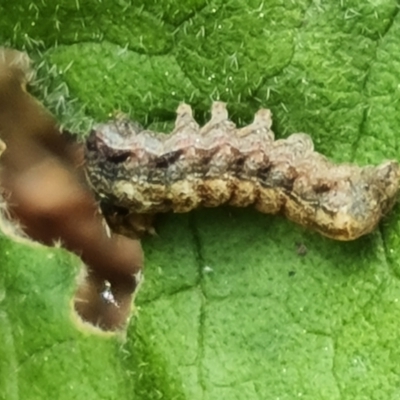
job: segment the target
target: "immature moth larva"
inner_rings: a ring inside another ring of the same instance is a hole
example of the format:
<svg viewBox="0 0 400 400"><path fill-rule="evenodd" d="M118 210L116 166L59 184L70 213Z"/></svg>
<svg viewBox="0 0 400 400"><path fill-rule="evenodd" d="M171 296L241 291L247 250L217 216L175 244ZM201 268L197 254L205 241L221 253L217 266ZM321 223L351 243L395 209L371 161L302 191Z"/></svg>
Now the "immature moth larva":
<svg viewBox="0 0 400 400"><path fill-rule="evenodd" d="M87 175L92 186L101 199L134 213L186 212L198 207L213 207L225 204L241 207L253 205L260 211L266 213L282 213L291 220L315 230L328 237L339 240L351 240L372 231L381 219L394 205L399 187L400 169L397 161L388 161L378 166L336 165L314 150L311 138L304 133L295 133L285 139L275 140L271 127L272 123L270 110L262 109L256 113L253 123L239 130L229 119L225 104L221 102L214 102L211 119L204 127L200 127L193 118L191 106L185 104L179 105L174 131L166 135L144 130L137 124L122 118L96 126L88 137L86 145Z"/></svg>

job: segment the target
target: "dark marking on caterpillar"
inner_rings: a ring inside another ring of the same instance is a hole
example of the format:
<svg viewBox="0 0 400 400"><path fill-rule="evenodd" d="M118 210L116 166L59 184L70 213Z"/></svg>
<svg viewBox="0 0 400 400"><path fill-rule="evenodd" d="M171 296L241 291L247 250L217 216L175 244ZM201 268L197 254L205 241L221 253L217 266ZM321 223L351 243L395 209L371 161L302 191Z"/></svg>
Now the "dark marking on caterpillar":
<svg viewBox="0 0 400 400"><path fill-rule="evenodd" d="M139 125L123 117L94 127L87 140L86 151L86 169L89 182L100 198L136 214L152 214L164 212L186 212L198 207L213 207L225 204L241 207L253 205L261 212L275 214L280 213L296 223L315 230L328 237L339 240L351 240L372 231L383 216L389 212L395 202L399 188L400 169L397 161L387 161L377 166L359 166L351 164L335 164L314 150L313 142L307 134L295 133L284 139L274 140L270 110L261 109L256 113L253 123L239 129L229 120L225 104L221 102L214 102L210 121L200 128L194 119L190 106L185 104L179 105L174 131L169 134L161 134L142 129Z"/></svg>

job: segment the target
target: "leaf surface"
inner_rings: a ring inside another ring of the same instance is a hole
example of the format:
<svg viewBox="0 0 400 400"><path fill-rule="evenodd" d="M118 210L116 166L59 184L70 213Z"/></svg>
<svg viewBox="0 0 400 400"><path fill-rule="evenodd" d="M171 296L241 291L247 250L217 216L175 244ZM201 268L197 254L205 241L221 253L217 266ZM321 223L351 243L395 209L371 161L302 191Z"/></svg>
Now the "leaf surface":
<svg viewBox="0 0 400 400"><path fill-rule="evenodd" d="M400 375L398 336L400 316L399 211L398 206L373 234L350 243L333 242L276 216L261 215L252 210L221 208L161 217L157 224L158 236L143 241L146 257L145 281L137 299L138 314L130 325L125 338L100 336L76 329L71 317L70 307L79 261L59 249L46 249L1 239L0 310L0 384L4 399L80 398L93 399L295 399L394 399L399 397ZM68 128L85 130L88 122L104 120L119 109L145 125L167 130L172 126L176 107L182 100L192 104L199 122L206 122L212 99L227 101L231 117L237 124L249 123L258 108L265 105L273 111L276 137L285 137L292 132L306 132L312 135L317 150L339 162L378 163L388 158L398 158L400 39L399 1L364 2L359 0L341 1L187 1L183 4L171 0L131 2L125 0L45 3L18 0L0 5L0 39L11 47L26 48L37 63L39 83L32 89Z"/></svg>

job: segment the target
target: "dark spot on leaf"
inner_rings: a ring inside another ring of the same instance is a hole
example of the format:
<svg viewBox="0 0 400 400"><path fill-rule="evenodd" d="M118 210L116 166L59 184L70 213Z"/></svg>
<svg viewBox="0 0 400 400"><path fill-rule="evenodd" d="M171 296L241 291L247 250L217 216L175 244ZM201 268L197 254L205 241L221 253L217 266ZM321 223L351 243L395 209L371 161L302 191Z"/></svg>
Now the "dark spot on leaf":
<svg viewBox="0 0 400 400"><path fill-rule="evenodd" d="M296 245L296 253L300 256L305 256L307 254L308 250L306 246L302 243L301 242L297 242Z"/></svg>

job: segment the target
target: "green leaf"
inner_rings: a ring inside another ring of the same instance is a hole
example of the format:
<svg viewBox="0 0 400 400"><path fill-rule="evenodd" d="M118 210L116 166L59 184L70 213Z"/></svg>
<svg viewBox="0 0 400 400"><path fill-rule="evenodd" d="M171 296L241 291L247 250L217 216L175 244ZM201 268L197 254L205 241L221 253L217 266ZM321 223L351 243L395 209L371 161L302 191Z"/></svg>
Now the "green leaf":
<svg viewBox="0 0 400 400"><path fill-rule="evenodd" d="M88 399L314 399L395 399L400 397L398 332L400 328L400 222L398 206L373 234L350 243L333 242L276 216L261 215L252 210L221 208L196 211L187 215L162 215L157 225L158 236L143 240L146 257L145 280L136 302L138 312L124 337L95 334L84 328L76 329L70 307L79 261L61 250L30 246L1 237L0 310L0 386L3 399L83 398ZM192 104L199 122L205 122L212 99L226 100L232 119L240 125L249 122L260 105L270 107L274 115L274 130L279 138L300 130L312 134L317 150L339 162L378 163L388 158L398 158L400 38L399 1L297 1L191 0L181 4L172 0L132 2L124 0L39 2L17 0L0 5L0 39L8 45L27 49L36 62L39 81L32 91L71 129L84 131L93 120L104 120L119 109L140 122L167 129L173 122L175 109L181 100ZM300 256L298 246L308 250Z"/></svg>

